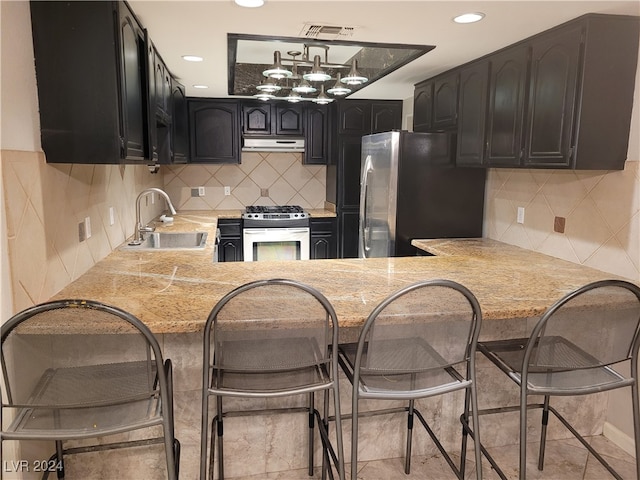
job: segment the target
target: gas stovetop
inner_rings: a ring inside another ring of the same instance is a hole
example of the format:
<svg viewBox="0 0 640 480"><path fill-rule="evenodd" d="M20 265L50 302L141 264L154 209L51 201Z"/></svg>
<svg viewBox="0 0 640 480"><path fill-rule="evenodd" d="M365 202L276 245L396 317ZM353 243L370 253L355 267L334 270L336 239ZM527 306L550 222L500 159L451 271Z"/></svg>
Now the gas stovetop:
<svg viewBox="0 0 640 480"><path fill-rule="evenodd" d="M245 211L242 215L243 223L243 228L283 228L298 227L308 228L309 224L309 214L302 209L302 207L294 205L276 206L247 206Z"/></svg>
<svg viewBox="0 0 640 480"><path fill-rule="evenodd" d="M261 206L256 205L252 206L247 206L245 213L242 214L242 218L245 219L271 221L276 221L300 219L308 219L309 214L302 209L302 207L295 205L273 206Z"/></svg>

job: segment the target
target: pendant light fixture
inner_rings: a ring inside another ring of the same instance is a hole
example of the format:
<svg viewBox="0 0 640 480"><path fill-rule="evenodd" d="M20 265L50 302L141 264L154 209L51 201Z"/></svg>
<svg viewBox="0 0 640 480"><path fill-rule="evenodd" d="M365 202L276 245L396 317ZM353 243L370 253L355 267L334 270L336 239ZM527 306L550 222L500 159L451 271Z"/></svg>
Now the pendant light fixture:
<svg viewBox="0 0 640 480"><path fill-rule="evenodd" d="M321 59L320 55L315 55L312 69L310 72L303 75L303 79L316 82L319 81L326 81L331 79L331 76L325 72L322 68L320 64L321 63Z"/></svg>
<svg viewBox="0 0 640 480"><path fill-rule="evenodd" d="M284 68L281 62L281 55L280 51L274 51L274 64L268 69L263 71L263 75L266 77L276 79L289 78L293 76L292 72Z"/></svg>
<svg viewBox="0 0 640 480"><path fill-rule="evenodd" d="M337 75L336 82L332 87L327 90L327 93L338 96L346 95L352 91L351 89L345 86L341 82L341 75L338 71Z"/></svg>
<svg viewBox="0 0 640 480"><path fill-rule="evenodd" d="M360 74L357 70L357 60L354 58L352 62L351 70L347 76L341 79L342 83L349 85L360 85L367 82L368 78Z"/></svg>
<svg viewBox="0 0 640 480"><path fill-rule="evenodd" d="M281 90L282 87L280 86L274 81L270 79L268 79L255 87L260 92L270 93L274 93Z"/></svg>
<svg viewBox="0 0 640 480"><path fill-rule="evenodd" d="M313 86L308 82L309 81L303 79L300 83L292 88L292 90L298 93L305 94L310 93L314 93L318 90Z"/></svg>
<svg viewBox="0 0 640 480"><path fill-rule="evenodd" d="M321 105L325 105L332 102L334 99L331 98L327 96L324 89L324 85L321 85L321 89L320 93L317 97L313 99L313 102Z"/></svg>
<svg viewBox="0 0 640 480"><path fill-rule="evenodd" d="M285 100L291 103L297 103L301 101L303 99L301 95L294 90L292 90L288 96L284 97L284 101Z"/></svg>

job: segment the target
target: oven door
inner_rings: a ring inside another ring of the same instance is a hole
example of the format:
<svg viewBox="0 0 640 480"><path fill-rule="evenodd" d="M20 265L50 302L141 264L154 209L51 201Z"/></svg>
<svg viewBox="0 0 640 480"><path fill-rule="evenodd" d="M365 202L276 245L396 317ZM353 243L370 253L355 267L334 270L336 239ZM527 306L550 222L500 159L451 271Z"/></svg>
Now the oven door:
<svg viewBox="0 0 640 480"><path fill-rule="evenodd" d="M279 260L308 260L310 251L310 231L308 227L290 228L243 228L243 251L244 261Z"/></svg>

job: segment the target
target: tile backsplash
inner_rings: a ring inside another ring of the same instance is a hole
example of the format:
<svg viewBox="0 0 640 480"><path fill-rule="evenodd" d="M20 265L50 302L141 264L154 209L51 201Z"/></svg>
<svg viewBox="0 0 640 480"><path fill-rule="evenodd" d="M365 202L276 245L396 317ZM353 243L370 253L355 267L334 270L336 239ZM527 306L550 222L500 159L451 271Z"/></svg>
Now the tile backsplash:
<svg viewBox="0 0 640 480"><path fill-rule="evenodd" d="M47 300L72 281L79 277L133 234L135 221L135 201L138 194L147 187L162 187L162 175L151 175L146 166L46 164L43 152L37 152L2 150L2 177L4 188L9 260L14 312ZM154 205L142 205L143 221L149 220L165 208L164 201L156 201ZM79 224L90 217L91 237L79 242ZM113 207L113 225L108 211Z"/></svg>
<svg viewBox="0 0 640 480"><path fill-rule="evenodd" d="M164 183L165 189L178 209L187 210L213 210L241 209L248 205L299 205L308 209L323 208L326 196L326 166L302 165L302 153L266 152L243 152L241 164L237 165L198 165L170 166L164 168ZM192 188L204 187L205 196L192 196ZM225 195L225 187L229 187L229 195Z"/></svg>
<svg viewBox="0 0 640 480"><path fill-rule="evenodd" d="M487 181L484 236L628 278L634 281L640 281L640 162L627 160L624 171L591 171L490 169ZM564 233L554 231L556 217L565 218ZM517 207L524 208L524 223L517 223Z"/></svg>

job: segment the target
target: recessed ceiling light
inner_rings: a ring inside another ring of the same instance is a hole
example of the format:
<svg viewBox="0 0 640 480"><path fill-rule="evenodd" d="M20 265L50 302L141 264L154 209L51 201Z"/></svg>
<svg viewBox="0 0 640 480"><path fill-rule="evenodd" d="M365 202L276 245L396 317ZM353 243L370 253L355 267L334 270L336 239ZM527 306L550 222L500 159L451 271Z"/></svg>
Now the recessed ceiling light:
<svg viewBox="0 0 640 480"><path fill-rule="evenodd" d="M236 4L243 7L247 7L251 8L260 7L264 5L264 0L235 0Z"/></svg>
<svg viewBox="0 0 640 480"><path fill-rule="evenodd" d="M205 89L210 88L206 85L193 85L193 88L201 89Z"/></svg>
<svg viewBox="0 0 640 480"><path fill-rule="evenodd" d="M184 55L182 56L183 60L191 62L199 62L203 61L203 57L192 55Z"/></svg>
<svg viewBox="0 0 640 480"><path fill-rule="evenodd" d="M483 19L485 15L484 14L479 12L474 12L476 13L466 13L458 16L453 19L454 22L459 23L465 24L466 23L472 23L477 22Z"/></svg>

